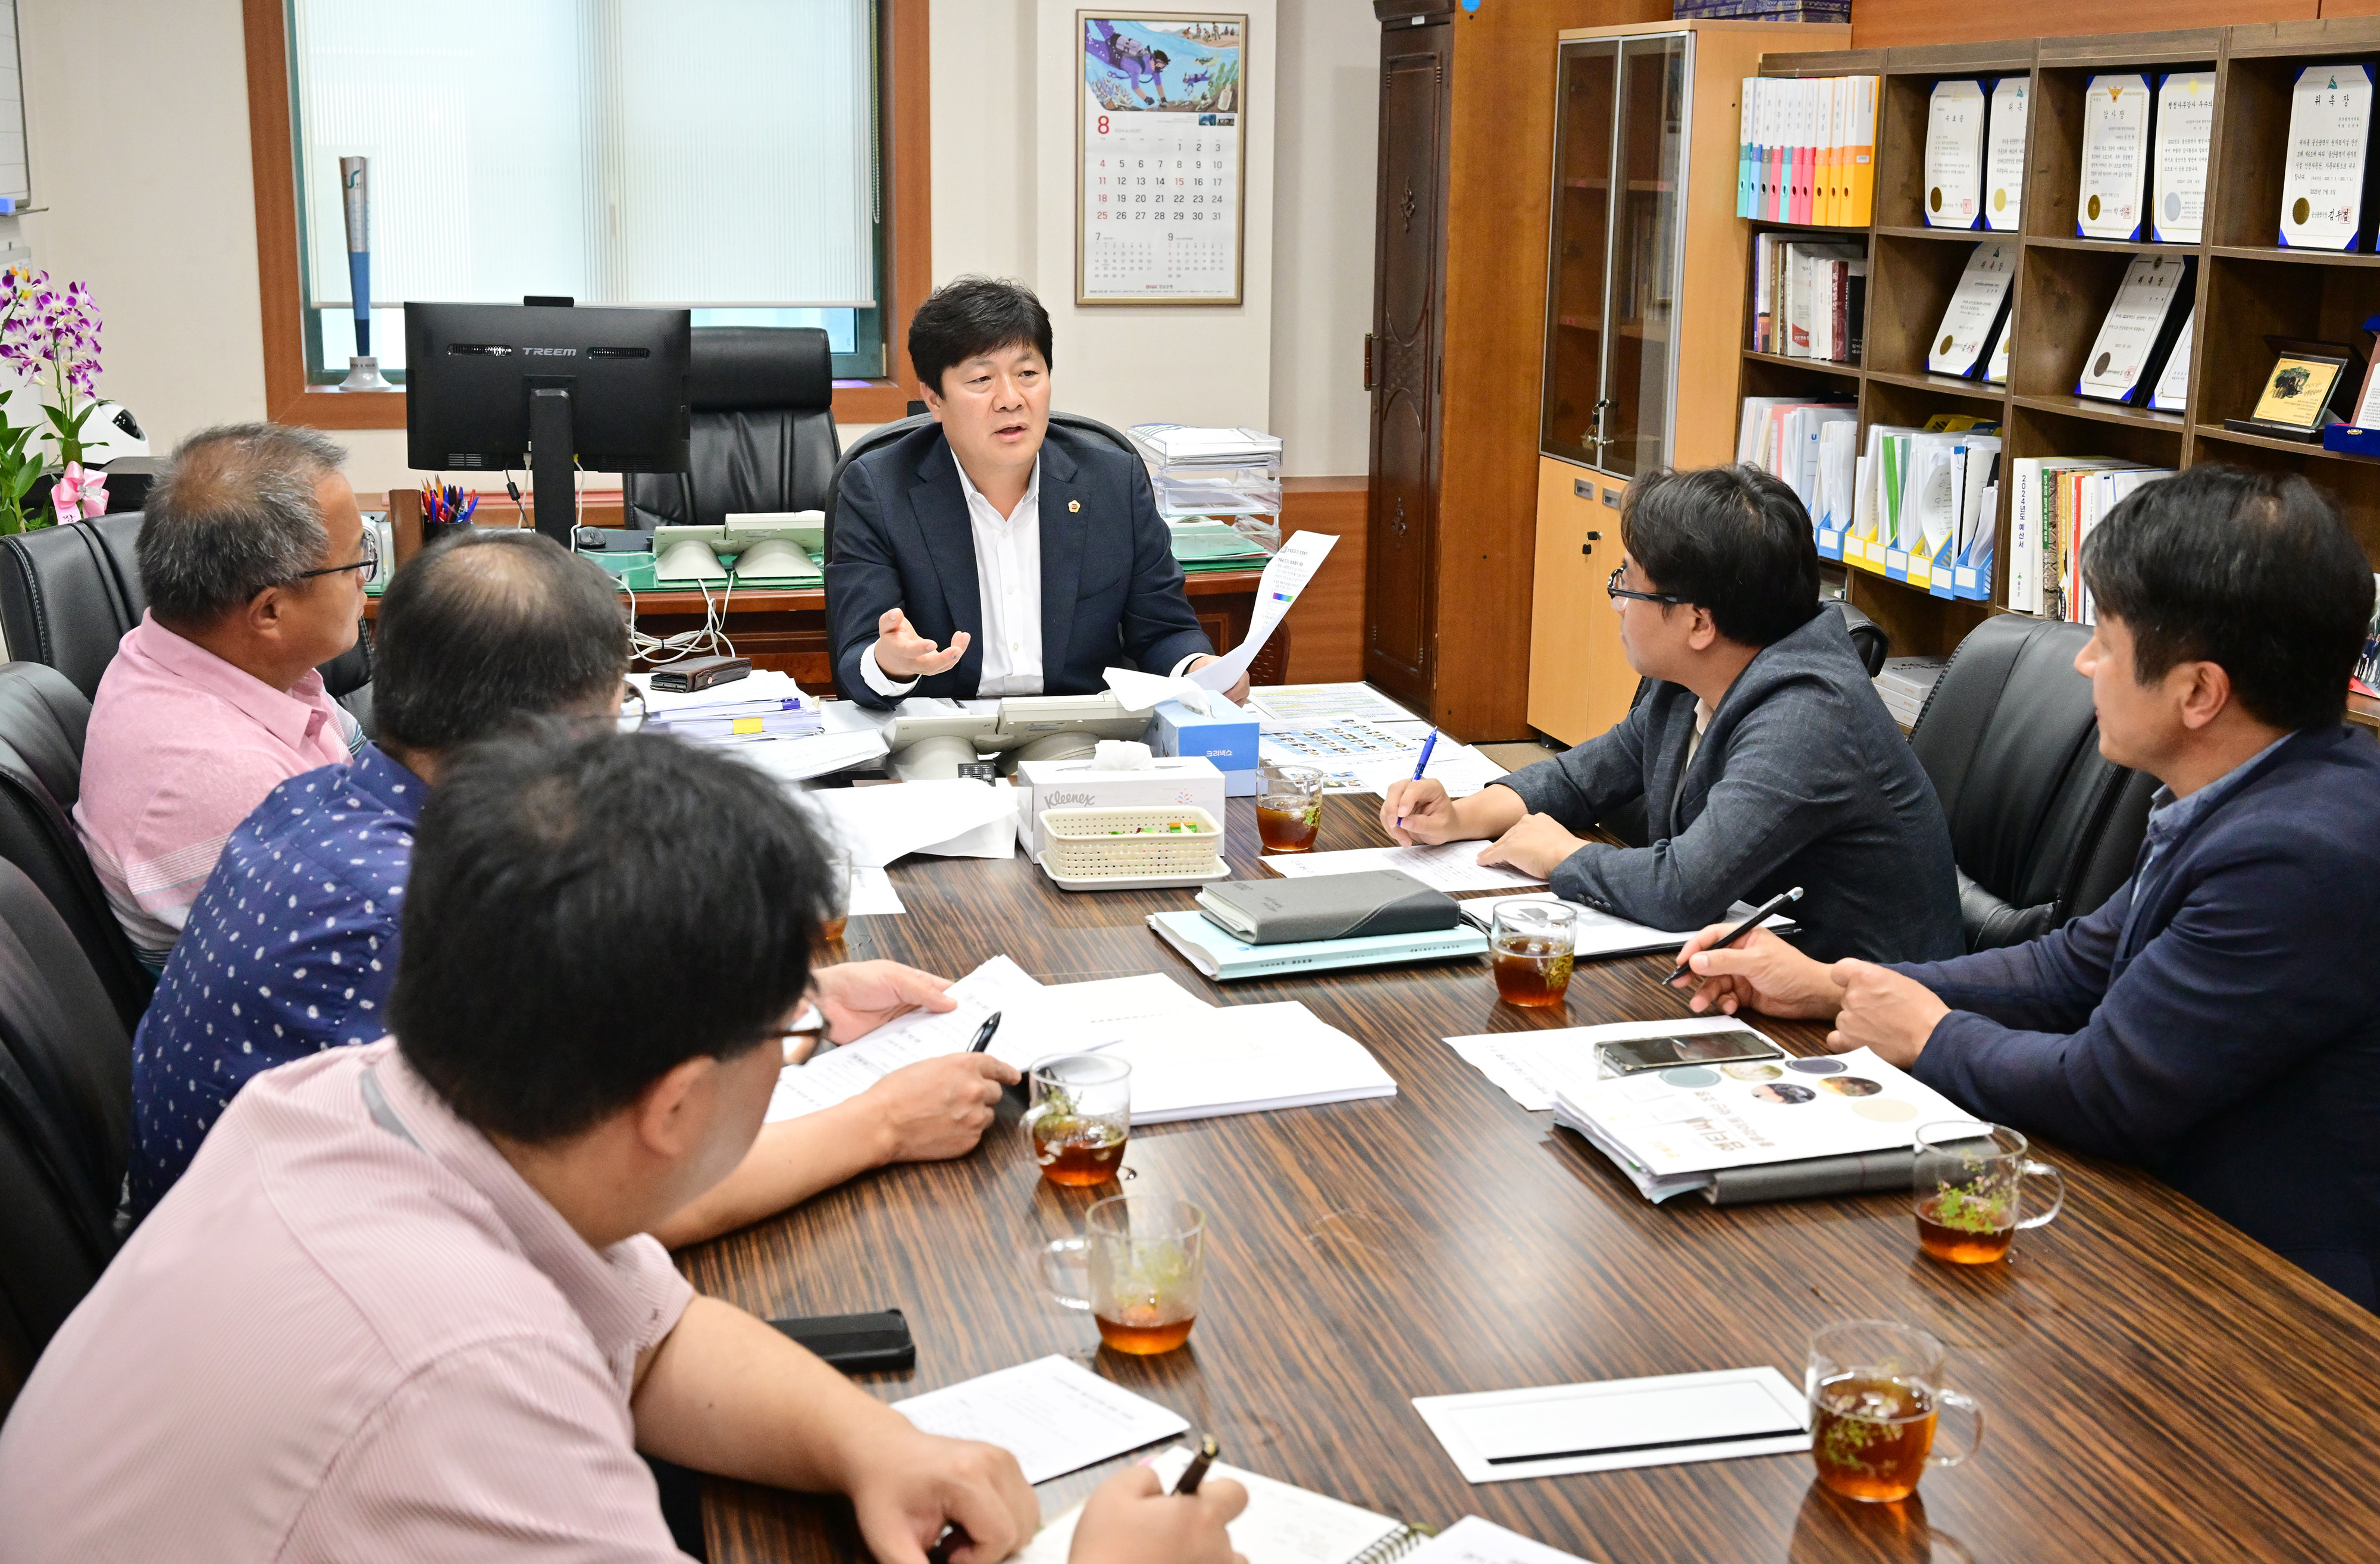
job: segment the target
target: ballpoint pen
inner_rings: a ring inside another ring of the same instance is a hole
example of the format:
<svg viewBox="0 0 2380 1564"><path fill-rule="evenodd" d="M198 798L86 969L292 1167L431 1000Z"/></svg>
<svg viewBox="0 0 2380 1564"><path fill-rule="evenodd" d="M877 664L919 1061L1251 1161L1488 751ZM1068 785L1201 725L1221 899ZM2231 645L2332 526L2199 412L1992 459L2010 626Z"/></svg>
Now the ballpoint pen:
<svg viewBox="0 0 2380 1564"><path fill-rule="evenodd" d="M1803 887L1796 886L1774 897L1705 949L1715 950L1726 947L1748 931L1762 923L1783 905L1800 898L1803 893ZM1673 984L1692 971L1689 963L1682 960L1665 983Z"/></svg>
<svg viewBox="0 0 2380 1564"><path fill-rule="evenodd" d="M982 1024L968 1051L971 1055L983 1053L990 1044L1002 1021L1002 1012L992 1012Z"/></svg>
<svg viewBox="0 0 2380 1564"><path fill-rule="evenodd" d="M1434 727L1427 736L1422 748L1411 780L1418 781L1422 779L1439 736L1439 731ZM1403 811L1400 809L1396 823L1401 826L1403 817Z"/></svg>
<svg viewBox="0 0 2380 1564"><path fill-rule="evenodd" d="M1219 1453L1219 1444L1212 1435L1202 1435L1196 1451L1172 1490L1174 1497L1195 1497L1209 1466Z"/></svg>

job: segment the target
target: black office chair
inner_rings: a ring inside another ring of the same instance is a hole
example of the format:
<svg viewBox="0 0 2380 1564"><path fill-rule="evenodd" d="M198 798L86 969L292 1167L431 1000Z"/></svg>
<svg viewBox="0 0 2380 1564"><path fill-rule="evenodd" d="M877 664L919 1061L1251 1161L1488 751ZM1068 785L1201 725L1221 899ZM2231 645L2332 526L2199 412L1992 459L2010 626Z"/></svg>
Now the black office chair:
<svg viewBox="0 0 2380 1564"><path fill-rule="evenodd" d="M832 413L832 382L828 335L822 328L697 327L691 334L689 471L624 474L628 526L639 530L663 525L721 526L729 513L783 512L823 508L840 448Z"/></svg>
<svg viewBox="0 0 2380 1564"><path fill-rule="evenodd" d="M1932 688L1910 739L1933 783L1949 825L1959 878L1962 922L1970 951L2023 943L2095 910L2132 874L2156 779L2113 764L2099 755L2090 683L2072 668L2073 656L2093 633L2087 627L2007 614L1986 619L1963 641Z"/></svg>
<svg viewBox="0 0 2380 1564"><path fill-rule="evenodd" d="M117 1246L115 1215L130 1142L130 1051L126 1032L72 937L39 888L13 865L0 862L0 1415L6 1414L44 1346L103 1270Z"/></svg>
<svg viewBox="0 0 2380 1564"><path fill-rule="evenodd" d="M104 990L126 1032L135 1029L153 990L154 980L136 956L92 870L70 813L79 798L81 751L91 705L60 671L37 662L0 663L0 860L15 866L49 899Z"/></svg>
<svg viewBox="0 0 2380 1564"><path fill-rule="evenodd" d="M9 656L48 664L65 674L88 700L92 697L122 636L138 624L147 605L135 554L142 514L130 512L0 538L0 628ZM321 666L326 689L370 733L373 727L370 712L371 644L369 626L363 626L354 647Z"/></svg>
<svg viewBox="0 0 2380 1564"><path fill-rule="evenodd" d="M1874 678L1882 673L1889 654L1889 638L1886 630L1863 611L1844 601L1832 599L1826 605L1837 611L1845 622L1846 630L1870 678Z"/></svg>
<svg viewBox="0 0 2380 1564"><path fill-rule="evenodd" d="M832 561L837 500L843 473L852 462L868 452L934 422L930 414L918 413L873 428L855 440L833 464L824 498L826 558ZM1138 447L1120 430L1085 415L1053 411L1050 415L1050 425L1101 439L1137 459L1142 456Z"/></svg>

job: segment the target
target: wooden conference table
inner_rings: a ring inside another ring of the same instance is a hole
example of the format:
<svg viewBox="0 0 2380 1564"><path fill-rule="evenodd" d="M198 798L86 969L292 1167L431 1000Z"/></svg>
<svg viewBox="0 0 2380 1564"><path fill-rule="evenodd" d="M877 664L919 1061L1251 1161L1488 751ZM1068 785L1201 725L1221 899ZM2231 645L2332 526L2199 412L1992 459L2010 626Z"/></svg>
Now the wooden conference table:
<svg viewBox="0 0 2380 1564"><path fill-rule="evenodd" d="M1954 1269L1920 1255L1905 1195L1714 1209L1692 1195L1657 1208L1583 1142L1519 1106L1439 1041L1445 1035L1680 1015L1655 958L1579 966L1563 1013L1500 1007L1483 961L1214 985L1147 930L1144 914L1190 905L1188 890L1072 895L1016 860L910 860L892 872L907 914L853 920L846 951L959 974L1002 950L1045 983L1161 971L1219 1006L1294 998L1370 1046L1400 1084L1397 1097L1146 1129L1132 1136L1123 1191L1182 1193L1211 1213L1205 1305L1186 1348L1150 1359L1102 1350L1091 1320L1044 1299L1026 1248L1074 1230L1097 1191L1061 1191L1039 1180L1011 1107L967 1159L888 1169L683 1256L695 1285L768 1316L903 1309L918 1342L916 1372L860 1380L893 1400L1052 1352L1071 1356L1219 1436L1226 1461L1432 1527L1474 1512L1599 1564L1790 1560L2339 1559L2380 1558L2380 1328L2372 1317L2155 1180L2119 1166L2043 1149L2065 1171L2070 1195L2054 1224L2021 1236L2008 1265ZM1952 1383L1981 1399L1989 1423L1981 1453L1899 1506L1853 1505L1816 1489L1806 1454L1470 1486L1410 1406L1411 1397L1773 1363L1798 1384L1805 1338L1823 1323L1889 1316L1923 1326L1948 1344ZM705 1498L711 1558L721 1563L866 1559L845 1503L713 1481ZM1370 798L1330 799L1320 848L1381 845ZM1230 800L1230 864L1260 875L1251 800ZM1055 1516L1118 1466L1116 1461L1042 1486L1045 1515ZM1821 1052L1814 1027L1760 1021L1790 1047Z"/></svg>

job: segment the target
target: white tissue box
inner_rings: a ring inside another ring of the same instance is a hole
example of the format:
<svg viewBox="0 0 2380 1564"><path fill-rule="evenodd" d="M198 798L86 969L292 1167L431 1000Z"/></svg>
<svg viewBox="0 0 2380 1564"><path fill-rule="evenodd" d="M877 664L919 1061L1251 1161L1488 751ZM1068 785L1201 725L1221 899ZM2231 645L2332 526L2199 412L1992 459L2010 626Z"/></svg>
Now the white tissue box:
<svg viewBox="0 0 2380 1564"><path fill-rule="evenodd" d="M1204 757L1160 757L1145 771L1099 771L1088 758L1021 762L1014 776L1020 795L1019 838L1028 856L1038 858L1044 848L1039 821L1040 811L1062 807L1203 807L1219 821L1223 820L1226 776Z"/></svg>
<svg viewBox="0 0 2380 1564"><path fill-rule="evenodd" d="M1254 798L1257 793L1258 769L1251 769L1223 772L1224 793L1227 798L1237 797Z"/></svg>

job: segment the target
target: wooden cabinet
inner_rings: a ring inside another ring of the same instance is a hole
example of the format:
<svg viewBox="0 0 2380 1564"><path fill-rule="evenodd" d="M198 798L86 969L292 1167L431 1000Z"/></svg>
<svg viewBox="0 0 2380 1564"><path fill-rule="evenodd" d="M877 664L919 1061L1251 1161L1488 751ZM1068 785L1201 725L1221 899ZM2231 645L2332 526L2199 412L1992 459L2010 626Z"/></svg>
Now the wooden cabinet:
<svg viewBox="0 0 2380 1564"><path fill-rule="evenodd" d="M1467 11L1451 0L1374 0L1381 35L1374 323L1367 348L1367 384L1372 393L1365 677L1466 742L1529 738L1528 685L1536 525L1536 459L1548 187L1541 150L1553 131L1553 45L1561 29L1666 17L1667 0L1497 0Z"/></svg>
<svg viewBox="0 0 2380 1564"><path fill-rule="evenodd" d="M1848 27L1713 22L1567 30L1558 39L1543 314L1535 565L1526 719L1538 730L1566 743L1583 742L1625 715L1638 679L1621 653L1603 583L1621 558L1618 502L1630 480L1664 466L1701 466L1733 459L1746 234L1735 215L1740 80L1757 72L1762 51L1793 43L1848 42Z"/></svg>

